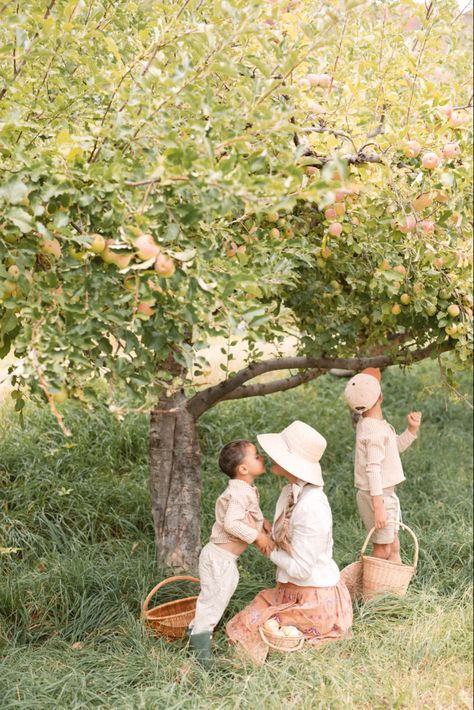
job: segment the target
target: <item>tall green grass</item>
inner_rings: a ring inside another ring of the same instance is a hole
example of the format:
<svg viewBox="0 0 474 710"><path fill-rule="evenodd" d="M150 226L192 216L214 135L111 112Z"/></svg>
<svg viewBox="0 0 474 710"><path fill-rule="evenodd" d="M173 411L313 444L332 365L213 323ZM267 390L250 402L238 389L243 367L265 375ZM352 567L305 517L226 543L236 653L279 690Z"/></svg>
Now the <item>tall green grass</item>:
<svg viewBox="0 0 474 710"><path fill-rule="evenodd" d="M399 431L410 408L424 411L420 439L402 456L407 479L398 489L406 523L415 530L420 542L420 567L405 599L387 597L355 608L353 640L295 654L273 655L263 667L255 670L233 656L221 625L213 638L221 661L218 672L207 673L187 657L185 646L149 636L140 622L140 606L148 591L167 571L155 569L153 537L147 482L147 417L132 415L119 424L106 410L90 413L70 403L64 412L74 437L65 441L47 410L29 409L23 430L7 406L3 408L0 424L0 548L18 548L18 552L0 556L0 708L5 709L177 708L309 709L471 708L471 627L472 455L471 412L464 402L452 402L438 386L437 368L425 362L408 372L388 371L384 374L384 412ZM199 420L203 458L202 539L206 541L213 521L214 501L227 482L216 466L217 451L228 440L279 430L298 417L316 427L329 440L323 463L326 491L333 510L336 561L342 566L356 559L365 535L356 512L352 475L353 431L340 395L346 381L327 377L296 390L267 398L222 404ZM274 566L251 547L240 562L241 581L223 621L252 600L257 590L274 584ZM263 511L270 518L282 483L267 473L259 481ZM161 599L192 590L184 586L163 591ZM412 551L408 537L401 537L406 560ZM470 381L466 373L461 386L468 393Z"/></svg>

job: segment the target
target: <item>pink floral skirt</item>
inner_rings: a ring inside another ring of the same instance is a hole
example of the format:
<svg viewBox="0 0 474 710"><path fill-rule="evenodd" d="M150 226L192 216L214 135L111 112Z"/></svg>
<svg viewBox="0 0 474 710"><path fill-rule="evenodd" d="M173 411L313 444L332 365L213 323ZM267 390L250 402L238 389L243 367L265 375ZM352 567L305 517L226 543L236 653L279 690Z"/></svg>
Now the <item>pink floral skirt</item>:
<svg viewBox="0 0 474 710"><path fill-rule="evenodd" d="M345 639L351 637L350 629L353 619L351 598L342 578L335 587L304 587L289 583L278 583L276 588L262 590L247 607L233 617L226 625L226 631L231 643L237 644L239 652L244 652L256 665L260 665L265 661L268 651L268 647L260 636L259 629L268 619L274 618L282 625L293 625L303 632L307 644L316 646L328 641Z"/></svg>

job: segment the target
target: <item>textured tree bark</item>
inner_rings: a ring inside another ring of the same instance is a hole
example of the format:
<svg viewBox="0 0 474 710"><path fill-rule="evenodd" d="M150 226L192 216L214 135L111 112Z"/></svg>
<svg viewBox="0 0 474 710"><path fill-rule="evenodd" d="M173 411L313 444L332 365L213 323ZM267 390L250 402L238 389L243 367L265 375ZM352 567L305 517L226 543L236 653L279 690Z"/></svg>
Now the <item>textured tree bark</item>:
<svg viewBox="0 0 474 710"><path fill-rule="evenodd" d="M180 571L185 570L196 571L200 546L200 500L201 496L200 451L195 417L188 411L186 398L183 392L178 392L169 397L162 397L151 413L150 432L150 487L152 511L154 522L157 563Z"/></svg>

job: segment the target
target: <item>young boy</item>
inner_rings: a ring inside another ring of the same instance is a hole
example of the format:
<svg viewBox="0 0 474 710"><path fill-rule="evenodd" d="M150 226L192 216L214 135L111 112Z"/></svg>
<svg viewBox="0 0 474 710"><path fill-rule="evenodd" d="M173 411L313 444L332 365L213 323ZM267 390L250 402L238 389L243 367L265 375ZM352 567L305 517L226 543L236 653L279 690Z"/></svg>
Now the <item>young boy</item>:
<svg viewBox="0 0 474 710"><path fill-rule="evenodd" d="M189 646L201 664L210 667L213 662L211 647L212 631L221 618L237 586L239 579L237 560L249 544L255 544L263 554L269 555L275 545L267 533L271 533L271 524L265 520L260 508L258 491L254 484L255 479L265 472L265 464L255 445L245 440L237 440L229 443L223 447L219 457L219 467L230 479L227 488L217 499L215 509L216 520L211 531L210 542L202 549L199 560L199 574L201 589L197 601L195 618L190 625Z"/></svg>
<svg viewBox="0 0 474 710"><path fill-rule="evenodd" d="M415 441L421 422L421 412L410 412L407 416L408 428L398 436L392 426L384 419L382 411L382 394L380 384L381 375L379 369L367 368L349 381L345 389L345 399L352 411L361 416L356 425L355 484L357 490L357 506L366 529L377 528L372 537L373 547L373 556L400 563L398 532L396 522L400 522L400 503L395 491L395 486L405 480L400 455Z"/></svg>

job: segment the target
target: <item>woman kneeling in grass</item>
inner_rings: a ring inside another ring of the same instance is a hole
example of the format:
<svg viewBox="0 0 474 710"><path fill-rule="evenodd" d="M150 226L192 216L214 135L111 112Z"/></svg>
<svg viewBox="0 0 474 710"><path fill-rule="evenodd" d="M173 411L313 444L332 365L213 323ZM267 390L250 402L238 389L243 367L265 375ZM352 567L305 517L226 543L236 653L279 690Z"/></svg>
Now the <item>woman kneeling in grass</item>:
<svg viewBox="0 0 474 710"><path fill-rule="evenodd" d="M264 663L268 649L258 630L270 619L275 619L279 624L296 626L304 635L307 643L317 645L330 640L349 638L352 621L352 608L350 596L332 556L332 518L330 506L323 490L323 480L319 461L326 447L326 440L314 429L301 421L295 421L280 433L258 435L258 442L271 459L273 473L288 480L277 502L272 533L277 547L268 557L277 565L277 587L260 592L251 603L227 623L226 631L231 641L245 651L256 664Z"/></svg>

